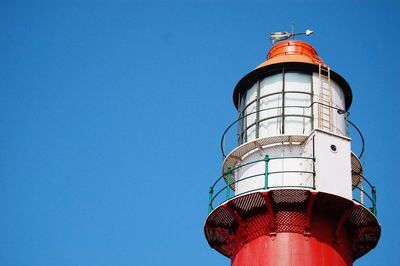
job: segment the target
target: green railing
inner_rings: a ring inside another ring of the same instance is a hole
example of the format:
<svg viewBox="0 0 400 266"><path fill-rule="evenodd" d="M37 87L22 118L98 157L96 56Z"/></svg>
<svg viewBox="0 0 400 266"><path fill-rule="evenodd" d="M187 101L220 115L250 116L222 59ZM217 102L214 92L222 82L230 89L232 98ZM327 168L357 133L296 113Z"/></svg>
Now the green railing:
<svg viewBox="0 0 400 266"><path fill-rule="evenodd" d="M266 190L272 188L278 188L282 187L289 188L302 188L315 189L315 158L311 157L279 157L271 158L266 154L263 159L257 160L247 163L241 165L236 167L228 167L226 172L215 181L209 190L209 207L208 209L209 213L214 209L213 205L214 201L218 198L219 200L218 204L243 194L248 193L259 190ZM269 179L271 175L283 174L286 173L308 174L312 175L312 186L302 185L291 185L273 186L269 186ZM270 171L269 167L270 161L277 160L286 160L288 159L297 159L308 160L312 161L312 171L293 170L277 171ZM234 194L232 189L237 183L256 178L263 177L263 186L252 189L239 193ZM256 164L259 163L264 163L264 172L258 173L248 176L242 177L239 179L233 179L232 176L235 171L247 166ZM225 197L222 197L224 191ZM215 188L219 185L219 189Z"/></svg>
<svg viewBox="0 0 400 266"><path fill-rule="evenodd" d="M236 167L228 167L226 172L215 181L209 190L209 197L208 212L210 213L214 208L214 202L218 205L232 198L248 193L261 190L267 190L273 188L294 188L315 189L315 158L311 157L276 157L272 158L266 155L261 159L246 163ZM359 175L360 181L358 185L353 190L353 200L361 204L367 208L377 217L377 210L376 199L377 201L376 188L368 180L361 175ZM308 174L312 175L312 182L311 186L303 185L291 185L269 186L270 176L277 174L284 174L289 173ZM289 159L293 159L310 160L312 164L312 171L293 170L277 171L270 171L270 162L274 160L286 160ZM242 177L239 179L232 177L235 171L247 166L253 165L258 163L264 163L264 171L247 176ZM254 188L238 193L234 193L233 187L235 187L237 183L252 179L258 178L263 177L263 185L259 187ZM369 188L370 192L366 191L364 184ZM364 200L366 197L367 201Z"/></svg>
<svg viewBox="0 0 400 266"><path fill-rule="evenodd" d="M371 184L368 180L361 175L357 174L360 178L360 182L359 183L353 190L353 200L361 204L369 209L376 217L377 215L377 209L376 202L377 198L376 191L376 187ZM367 192L365 186L364 188L364 184L367 184L367 187L370 191L370 193ZM365 198L369 199L366 203Z"/></svg>

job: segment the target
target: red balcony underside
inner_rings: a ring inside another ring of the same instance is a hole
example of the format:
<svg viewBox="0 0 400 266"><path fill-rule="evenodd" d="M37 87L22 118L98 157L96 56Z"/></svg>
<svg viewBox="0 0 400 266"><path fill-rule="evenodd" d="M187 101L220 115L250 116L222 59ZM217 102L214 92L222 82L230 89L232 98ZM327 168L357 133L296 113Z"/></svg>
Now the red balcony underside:
<svg viewBox="0 0 400 266"><path fill-rule="evenodd" d="M351 265L353 261L360 257L376 246L380 236L380 227L374 215L364 207L352 201L330 194L297 189L288 189L286 190L274 190L257 192L234 198L216 208L208 217L205 226L205 233L210 246L226 256L230 257L234 266L242 266L246 265L257 266L280 265L278 266L331 265Z"/></svg>

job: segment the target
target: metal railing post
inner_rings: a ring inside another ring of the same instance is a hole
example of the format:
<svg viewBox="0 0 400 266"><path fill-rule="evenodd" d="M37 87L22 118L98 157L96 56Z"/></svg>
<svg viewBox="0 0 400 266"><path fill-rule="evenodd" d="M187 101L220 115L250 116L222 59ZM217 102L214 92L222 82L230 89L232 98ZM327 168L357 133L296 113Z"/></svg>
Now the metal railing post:
<svg viewBox="0 0 400 266"><path fill-rule="evenodd" d="M270 159L268 155L266 155L264 156L265 166L265 180L264 189L267 190L268 188L268 175L269 173L268 166Z"/></svg>
<svg viewBox="0 0 400 266"><path fill-rule="evenodd" d="M226 196L226 200L230 199L230 193L231 177L231 167L228 167L227 176L227 187Z"/></svg>
<svg viewBox="0 0 400 266"><path fill-rule="evenodd" d="M375 186L372 187L372 191L373 207L373 213L376 217L377 215L376 200L376 190Z"/></svg>
<svg viewBox="0 0 400 266"><path fill-rule="evenodd" d="M208 213L209 213L213 210L212 206L213 194L213 187L210 187L209 192L209 204Z"/></svg>

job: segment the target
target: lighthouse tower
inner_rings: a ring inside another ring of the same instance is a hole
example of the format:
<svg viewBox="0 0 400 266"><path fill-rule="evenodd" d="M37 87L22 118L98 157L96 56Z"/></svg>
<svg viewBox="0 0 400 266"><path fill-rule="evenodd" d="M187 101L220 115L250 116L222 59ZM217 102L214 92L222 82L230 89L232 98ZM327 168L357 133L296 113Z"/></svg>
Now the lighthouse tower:
<svg viewBox="0 0 400 266"><path fill-rule="evenodd" d="M222 136L221 146L223 155L222 175L214 180L209 190L209 213L204 226L205 235L211 247L231 259L231 266L306 266L339 266L350 265L377 245L381 230L377 218L376 189L364 176L360 155L352 152L348 126L355 125L348 120L348 113L352 100L352 91L345 79L331 69L318 55L315 49L308 43L297 40L285 40L274 45L268 53L267 60L240 80L233 91L233 99L239 118L230 125ZM234 146L227 149L225 145L231 135L235 135Z"/></svg>

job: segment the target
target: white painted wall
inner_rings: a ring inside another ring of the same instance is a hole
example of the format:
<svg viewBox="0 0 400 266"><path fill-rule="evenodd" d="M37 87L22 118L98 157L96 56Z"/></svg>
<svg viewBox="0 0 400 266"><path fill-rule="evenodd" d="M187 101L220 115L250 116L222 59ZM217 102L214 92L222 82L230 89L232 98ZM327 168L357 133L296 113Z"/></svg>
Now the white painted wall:
<svg viewBox="0 0 400 266"><path fill-rule="evenodd" d="M268 177L268 188L286 188L296 186L308 188L313 188L313 183L314 175L310 173L279 173L273 174L270 172L291 171L300 171L313 172L315 166L315 188L316 190L338 195L352 200L351 165L351 160L350 139L319 130L315 130L303 144L278 144L265 147L261 150L255 150L251 152L241 161L240 165L244 165L261 159L261 161L241 167L233 172L236 180L240 180L235 185L235 195L260 189L261 191L265 186L265 168L264 155L268 154L271 159L268 165L269 174ZM285 157L313 157L313 152L315 157L315 165L313 165L313 161L308 159L281 159ZM331 145L335 145L337 151L331 150ZM254 175L260 175L247 179L246 178ZM274 160L271 158L281 158Z"/></svg>
<svg viewBox="0 0 400 266"><path fill-rule="evenodd" d="M316 164L315 162L316 178L316 189L320 191L326 192L342 196L351 200L352 198L352 192L351 159L351 155L350 140L329 134L322 131L316 131L314 135L315 150ZM332 151L331 145L336 145L336 151Z"/></svg>
<svg viewBox="0 0 400 266"><path fill-rule="evenodd" d="M271 172L290 171L308 171L312 172L312 160L298 159L273 159L271 158L292 157L305 157L305 153L304 146L300 145L293 145L285 144L266 147L261 151L254 151L247 156L245 158L241 163L241 165L264 159L264 154L268 154L271 159L268 165L269 174L268 177L268 187L306 186L307 187L312 187L313 175L304 173L281 173L271 174ZM234 173L235 177L242 181L237 182L235 186L235 193L238 194L257 189L263 189L265 185L265 162L261 161L256 163L244 166L240 168ZM244 178L248 177L253 175L261 175L259 176L246 179Z"/></svg>

